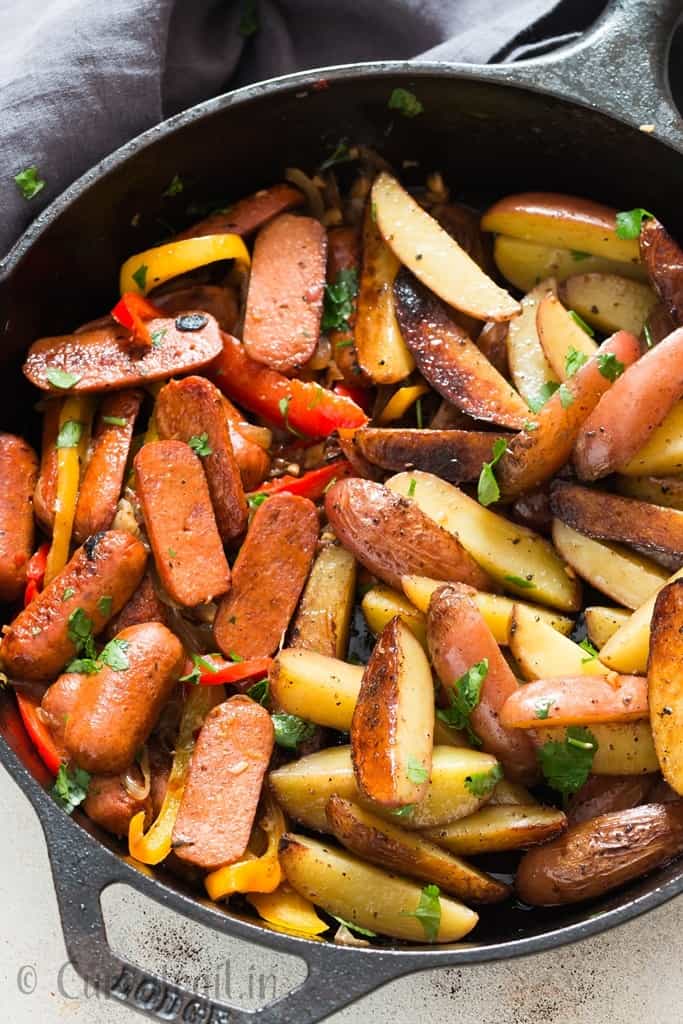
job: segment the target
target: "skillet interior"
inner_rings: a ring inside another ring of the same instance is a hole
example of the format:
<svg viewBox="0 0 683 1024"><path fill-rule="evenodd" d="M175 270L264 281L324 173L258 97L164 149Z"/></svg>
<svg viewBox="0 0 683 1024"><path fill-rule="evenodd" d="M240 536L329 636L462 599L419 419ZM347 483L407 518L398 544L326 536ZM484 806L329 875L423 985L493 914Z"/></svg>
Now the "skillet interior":
<svg viewBox="0 0 683 1024"><path fill-rule="evenodd" d="M2 429L35 436L33 402L18 370L22 354L34 337L66 330L111 307L115 299L119 264L127 255L156 243L168 233L159 218L178 228L194 218L184 215L188 203L214 197L229 200L281 179L284 166L299 166L311 170L343 137L372 145L397 166L405 180L423 180L426 171L440 169L453 189L472 202L521 189L561 190L584 195L624 208L639 206L654 210L674 234L683 235L683 217L679 194L683 156L647 135L596 112L543 95L491 83L479 72L465 77L443 69L411 67L409 74L376 65L370 73L344 68L324 87L297 85L255 87L241 103L231 98L213 101L154 130L89 174L86 190L74 189L59 201L57 218L29 232L31 242L0 289ZM667 883L677 892L683 885L683 868L673 865L597 903L576 908L531 911L509 904L486 910L472 938L475 945L508 944L517 938L546 937L539 945L557 944L548 934L614 908L628 908L636 897L649 897L655 903L658 888ZM424 106L424 114L410 121L387 110L387 99L396 85L414 89ZM185 190L178 200L162 200L162 193L175 173L185 181ZM421 161L418 169L400 170L404 159Z"/></svg>

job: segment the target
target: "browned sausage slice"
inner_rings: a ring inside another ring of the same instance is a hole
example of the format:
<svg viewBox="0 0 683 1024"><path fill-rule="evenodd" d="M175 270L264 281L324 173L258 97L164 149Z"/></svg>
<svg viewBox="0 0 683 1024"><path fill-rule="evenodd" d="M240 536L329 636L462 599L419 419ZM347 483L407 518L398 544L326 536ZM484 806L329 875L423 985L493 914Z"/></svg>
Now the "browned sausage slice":
<svg viewBox="0 0 683 1024"><path fill-rule="evenodd" d="M123 485L126 466L129 455L135 421L143 399L143 393L140 389L114 393L103 400L93 438L92 452L80 486L73 527L74 535L78 542L82 542L90 535L109 528L112 524Z"/></svg>
<svg viewBox="0 0 683 1024"><path fill-rule="evenodd" d="M0 650L6 673L20 679L43 681L55 679L66 663L75 657L79 646L75 643L74 618L84 624L84 616L91 623L93 635L97 635L111 618L120 610L138 586L144 572L147 554L141 542L124 531L109 531L89 538L74 554L63 570L51 582L5 629Z"/></svg>
<svg viewBox="0 0 683 1024"><path fill-rule="evenodd" d="M166 624L166 607L157 594L149 569L143 577L137 589L115 618L111 620L106 629L105 634L106 638L110 639L127 627L147 622L160 622Z"/></svg>
<svg viewBox="0 0 683 1024"><path fill-rule="evenodd" d="M206 479L200 460L186 443L178 441L159 441L143 445L135 459L137 489L156 566L163 585L172 599L181 605L192 606L207 602L226 591L230 584L230 572L216 524Z"/></svg>
<svg viewBox="0 0 683 1024"><path fill-rule="evenodd" d="M39 523L47 533L51 533L54 523L58 478L58 455L56 444L59 428L61 403L57 400L47 402L43 418L40 470L33 498L34 513Z"/></svg>
<svg viewBox="0 0 683 1024"><path fill-rule="evenodd" d="M10 434L1 433L0 438L0 600L13 601L19 598L25 585L27 564L32 552L34 540L34 529L32 501L38 475L38 460L34 451L24 439Z"/></svg>
<svg viewBox="0 0 683 1024"><path fill-rule="evenodd" d="M289 623L309 572L318 536L319 523L314 504L308 499L286 494L276 494L258 508L233 567L232 590L220 603L214 624L214 637L221 651L227 656L237 655L245 659L271 655L276 650Z"/></svg>
<svg viewBox="0 0 683 1024"><path fill-rule="evenodd" d="M177 235L175 240L217 234L233 233L245 237L257 230L270 219L288 210L302 205L305 197L299 190L287 184L282 183L259 191L240 200L226 209L218 211Z"/></svg>
<svg viewBox="0 0 683 1024"><path fill-rule="evenodd" d="M238 861L245 853L251 832L263 782L274 744L274 732L271 717L264 708L246 696L236 696L212 710L206 718L193 752L188 778L173 833L173 848L179 858L207 870Z"/></svg>
<svg viewBox="0 0 683 1024"><path fill-rule="evenodd" d="M237 291L234 287L228 286L205 285L201 284L173 289L163 294L154 293L151 298L155 306L174 316L189 310L200 310L213 316L222 330L233 335L239 320L239 303Z"/></svg>
<svg viewBox="0 0 683 1024"><path fill-rule="evenodd" d="M324 294L326 255L326 235L321 223L313 218L284 214L271 222L259 233L254 248L244 323L243 340L247 355L285 374L295 373L311 358L318 342Z"/></svg>
<svg viewBox="0 0 683 1024"><path fill-rule="evenodd" d="M153 342L143 355L130 351L130 330L114 323L79 333L40 339L31 346L23 370L27 378L40 389L57 393L103 391L132 387L199 369L216 357L222 349L222 340L218 326L212 316L202 312L189 312L175 319L158 318L147 323Z"/></svg>
<svg viewBox="0 0 683 1024"><path fill-rule="evenodd" d="M268 475L271 463L270 456L261 446L250 439L240 428L245 425L240 411L223 395L224 410L228 423L228 427L234 455L240 471L244 491L254 491Z"/></svg>
<svg viewBox="0 0 683 1024"><path fill-rule="evenodd" d="M212 383L203 377L191 376L179 381L173 381L164 386L158 396L155 408L155 419L160 438L189 442L193 439L204 439L202 463L206 476L218 530L224 542L228 543L241 535L247 526L248 511L240 474L234 455L222 395Z"/></svg>
<svg viewBox="0 0 683 1024"><path fill-rule="evenodd" d="M80 689L76 703L67 721L64 736L65 747L75 762L87 771L107 774L124 771L134 762L136 753L148 738L183 669L184 653L180 641L161 623L146 623L123 630L110 644L116 644L123 668L114 668L107 664L87 679L87 684Z"/></svg>

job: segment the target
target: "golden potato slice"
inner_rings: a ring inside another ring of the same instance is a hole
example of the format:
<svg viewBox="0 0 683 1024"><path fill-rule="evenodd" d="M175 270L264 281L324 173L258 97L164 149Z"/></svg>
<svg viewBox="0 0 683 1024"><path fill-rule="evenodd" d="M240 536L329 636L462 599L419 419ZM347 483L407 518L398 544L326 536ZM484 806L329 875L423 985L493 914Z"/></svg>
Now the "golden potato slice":
<svg viewBox="0 0 683 1024"><path fill-rule="evenodd" d="M290 885L303 896L327 912L373 932L418 943L432 941L416 913L422 897L422 888L415 883L381 870L360 860L346 852L308 837L288 833L282 838L280 850L280 863ZM440 914L435 942L454 942L464 937L478 922L477 914L451 898L440 896Z"/></svg>
<svg viewBox="0 0 683 1024"><path fill-rule="evenodd" d="M661 586L666 582L667 574L659 565L619 545L597 541L578 532L556 518L553 522L552 536L556 549L577 574L614 600L632 609L636 609Z"/></svg>
<svg viewBox="0 0 683 1024"><path fill-rule="evenodd" d="M597 351L598 345L580 325L574 320L554 293L548 292L539 303L537 311L537 331L543 350L556 378L564 382L571 374L567 367L567 360L572 350L581 354L588 359Z"/></svg>
<svg viewBox="0 0 683 1024"><path fill-rule="evenodd" d="M456 487L430 474L415 471L396 475L387 481L386 486L394 492L406 496L410 494L413 500L426 515L458 538L463 546L488 573L507 590L522 597L566 611L574 611L580 607L581 591L579 582L569 577L564 565L549 542L529 529L510 521L482 506Z"/></svg>
<svg viewBox="0 0 683 1024"><path fill-rule="evenodd" d="M596 775L631 775L652 773L660 769L654 745L650 724L646 719L633 722L623 723L602 723L590 725L590 730L598 742L598 748L593 758L592 773ZM563 741L567 731L562 727L548 727L535 729L535 739L539 746L549 741Z"/></svg>
<svg viewBox="0 0 683 1024"><path fill-rule="evenodd" d="M614 482L617 490L624 495L662 506L673 508L683 511L683 478L672 476L617 476Z"/></svg>
<svg viewBox="0 0 683 1024"><path fill-rule="evenodd" d="M356 574L356 563L352 554L335 542L324 547L315 560L303 593L290 635L291 647L303 648L333 657L344 658L348 647L350 622L355 598Z"/></svg>
<svg viewBox="0 0 683 1024"><path fill-rule="evenodd" d="M627 622L630 617L630 612L624 609L599 606L586 607L584 614L588 636L592 644L599 650L603 647L610 638L619 628Z"/></svg>
<svg viewBox="0 0 683 1024"><path fill-rule="evenodd" d="M675 403L659 426L650 434L649 438L630 459L627 463L619 467L620 474L627 476L667 475L683 473L683 400Z"/></svg>
<svg viewBox="0 0 683 1024"><path fill-rule="evenodd" d="M361 607L369 628L375 636L379 635L388 623L397 616L407 626L422 645L426 647L426 620L424 614L415 607L401 594L389 587L382 585L378 585L367 591L361 602Z"/></svg>
<svg viewBox="0 0 683 1024"><path fill-rule="evenodd" d="M670 786L679 794L683 794L683 580L679 580L664 587L657 596L652 619L647 677L651 725L655 747L663 776Z"/></svg>
<svg viewBox="0 0 683 1024"><path fill-rule="evenodd" d="M511 893L510 887L445 851L418 833L406 831L397 826L388 823L349 801L334 795L327 804L327 815L331 831L344 847L364 860L438 886L444 891L464 900L480 903L493 903L506 899Z"/></svg>
<svg viewBox="0 0 683 1024"><path fill-rule="evenodd" d="M400 381L407 377L414 369L414 359L403 341L395 314L393 292L393 283L400 266L398 259L384 241L373 218L370 203L365 210L363 233L363 256L358 295L355 328L355 345L359 363L364 372L377 384L388 384Z"/></svg>
<svg viewBox="0 0 683 1024"><path fill-rule="evenodd" d="M506 779L501 779L496 786L488 802L489 806L500 805L518 805L527 806L538 805L538 801L533 796L525 787L518 783L511 782Z"/></svg>
<svg viewBox="0 0 683 1024"><path fill-rule="evenodd" d="M323 750L287 764L270 773L269 779L275 796L287 814L309 828L323 832L328 830L325 808L330 797L335 794L360 804L386 820L400 823L403 828L416 829L440 825L472 813L486 802L487 797L473 793L467 780L471 781L472 775L493 777L500 770L496 759L479 751L449 746L436 746L433 751L431 779L425 800L406 811L402 810L399 817L390 809L364 799L356 786L349 745ZM482 787L475 787L480 794Z"/></svg>
<svg viewBox="0 0 683 1024"><path fill-rule="evenodd" d="M507 351L510 374L517 389L527 403L541 402L545 387L548 383L558 385L559 381L546 357L538 335L537 322L537 313L540 303L547 294L556 294L557 284L554 278L548 278L531 289L521 301L522 312L520 316L510 322L507 337Z"/></svg>
<svg viewBox="0 0 683 1024"><path fill-rule="evenodd" d="M657 594L661 588L659 587L608 640L600 652L600 660L610 668L621 673L645 673L647 668L651 621ZM667 582L672 582L683 576L683 569L671 576Z"/></svg>
<svg viewBox="0 0 683 1024"><path fill-rule="evenodd" d="M526 680L543 679L562 676L603 675L609 671L598 658L592 656L572 640L556 631L529 609L517 604L513 612L510 633L510 649Z"/></svg>
<svg viewBox="0 0 683 1024"><path fill-rule="evenodd" d="M522 292L529 292L537 282L552 276L560 282L580 271L587 273L614 273L644 281L647 275L641 263L623 263L598 256L592 256L584 252L552 247L504 235L497 235L494 244L494 260L499 270L507 280Z"/></svg>
<svg viewBox="0 0 683 1024"><path fill-rule="evenodd" d="M400 618L396 617L381 632L364 672L352 720L350 735L352 757L357 784L365 797L388 807L400 807L420 802L425 798L430 777L434 727L434 690L431 669L423 648Z"/></svg>
<svg viewBox="0 0 683 1024"><path fill-rule="evenodd" d="M560 295L565 306L575 311L589 324L605 334L610 334L619 330L625 330L639 336L648 317L658 300L651 287L646 283L616 274L583 272L567 278L560 287Z"/></svg>
<svg viewBox="0 0 683 1024"><path fill-rule="evenodd" d="M386 172L381 172L376 179L371 190L371 201L379 231L398 259L428 288L451 306L477 319L498 321L507 320L519 313L520 306L508 293L493 282L450 235L405 191L396 179Z"/></svg>
<svg viewBox="0 0 683 1024"><path fill-rule="evenodd" d="M490 806L447 826L428 830L423 833L433 842L456 854L471 855L520 849L547 841L564 831L568 824L564 813L553 808L532 804Z"/></svg>
<svg viewBox="0 0 683 1024"><path fill-rule="evenodd" d="M352 665L334 658L303 649L285 648L275 657L269 674L270 690L274 700L286 713L293 714L318 725L344 731L349 730L363 675L363 666Z"/></svg>

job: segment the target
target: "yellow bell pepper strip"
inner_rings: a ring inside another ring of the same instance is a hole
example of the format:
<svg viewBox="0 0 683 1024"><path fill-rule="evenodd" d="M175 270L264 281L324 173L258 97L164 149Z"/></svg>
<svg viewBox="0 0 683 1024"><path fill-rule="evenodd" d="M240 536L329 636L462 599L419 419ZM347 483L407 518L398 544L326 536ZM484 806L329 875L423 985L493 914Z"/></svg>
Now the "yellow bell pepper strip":
<svg viewBox="0 0 683 1024"><path fill-rule="evenodd" d="M195 735L215 701L211 691L204 687L193 687L184 705L173 762L163 802L158 816L145 835L144 830L145 812L141 811L131 819L129 827L129 853L136 860L144 864L155 865L164 860L171 851L172 834L185 787L195 740Z"/></svg>
<svg viewBox="0 0 683 1024"><path fill-rule="evenodd" d="M211 899L220 900L236 892L245 893L272 893L277 889L283 879L278 857L278 850L280 839L286 830L284 816L281 810L267 791L264 795L264 809L258 825L267 834L267 848L261 856L257 856L249 851L241 861L216 869L205 877L204 884Z"/></svg>
<svg viewBox="0 0 683 1024"><path fill-rule="evenodd" d="M46 562L44 581L46 586L63 569L69 558L72 529L80 481L80 470L87 451L93 412L93 399L89 396L72 395L65 399L60 412L57 445L57 494L55 506L55 517L52 539ZM75 442L60 445L60 438Z"/></svg>
<svg viewBox="0 0 683 1024"><path fill-rule="evenodd" d="M133 255L122 265L120 273L120 291L122 295L130 292L145 295L151 290L170 279L210 263L233 258L246 268L250 263L249 253L241 238L234 234L217 234L174 241Z"/></svg>
<svg viewBox="0 0 683 1024"><path fill-rule="evenodd" d="M282 883L273 893L251 893L246 895L246 899L253 905L262 919L279 929L289 933L294 932L303 936L316 936L329 929L329 925L318 917L312 903L289 887L286 883Z"/></svg>
<svg viewBox="0 0 683 1024"><path fill-rule="evenodd" d="M419 398L429 391L429 387L424 383L406 386L399 389L394 393L389 401L382 411L379 417L379 424L385 424L394 421L402 417L410 407Z"/></svg>

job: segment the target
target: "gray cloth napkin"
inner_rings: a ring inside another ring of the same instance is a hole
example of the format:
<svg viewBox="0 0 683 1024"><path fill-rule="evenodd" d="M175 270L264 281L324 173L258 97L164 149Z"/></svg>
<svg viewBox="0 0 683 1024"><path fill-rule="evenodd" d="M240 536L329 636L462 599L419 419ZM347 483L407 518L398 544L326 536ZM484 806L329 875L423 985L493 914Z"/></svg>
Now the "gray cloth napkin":
<svg viewBox="0 0 683 1024"><path fill-rule="evenodd" d="M85 170L126 141L171 114L236 86L305 68L365 60L415 57L484 63L527 25L557 7L557 0L228 0L32 0L0 0L0 254L6 252L34 216ZM17 173L34 165L45 185L32 199L24 198L13 180Z"/></svg>

